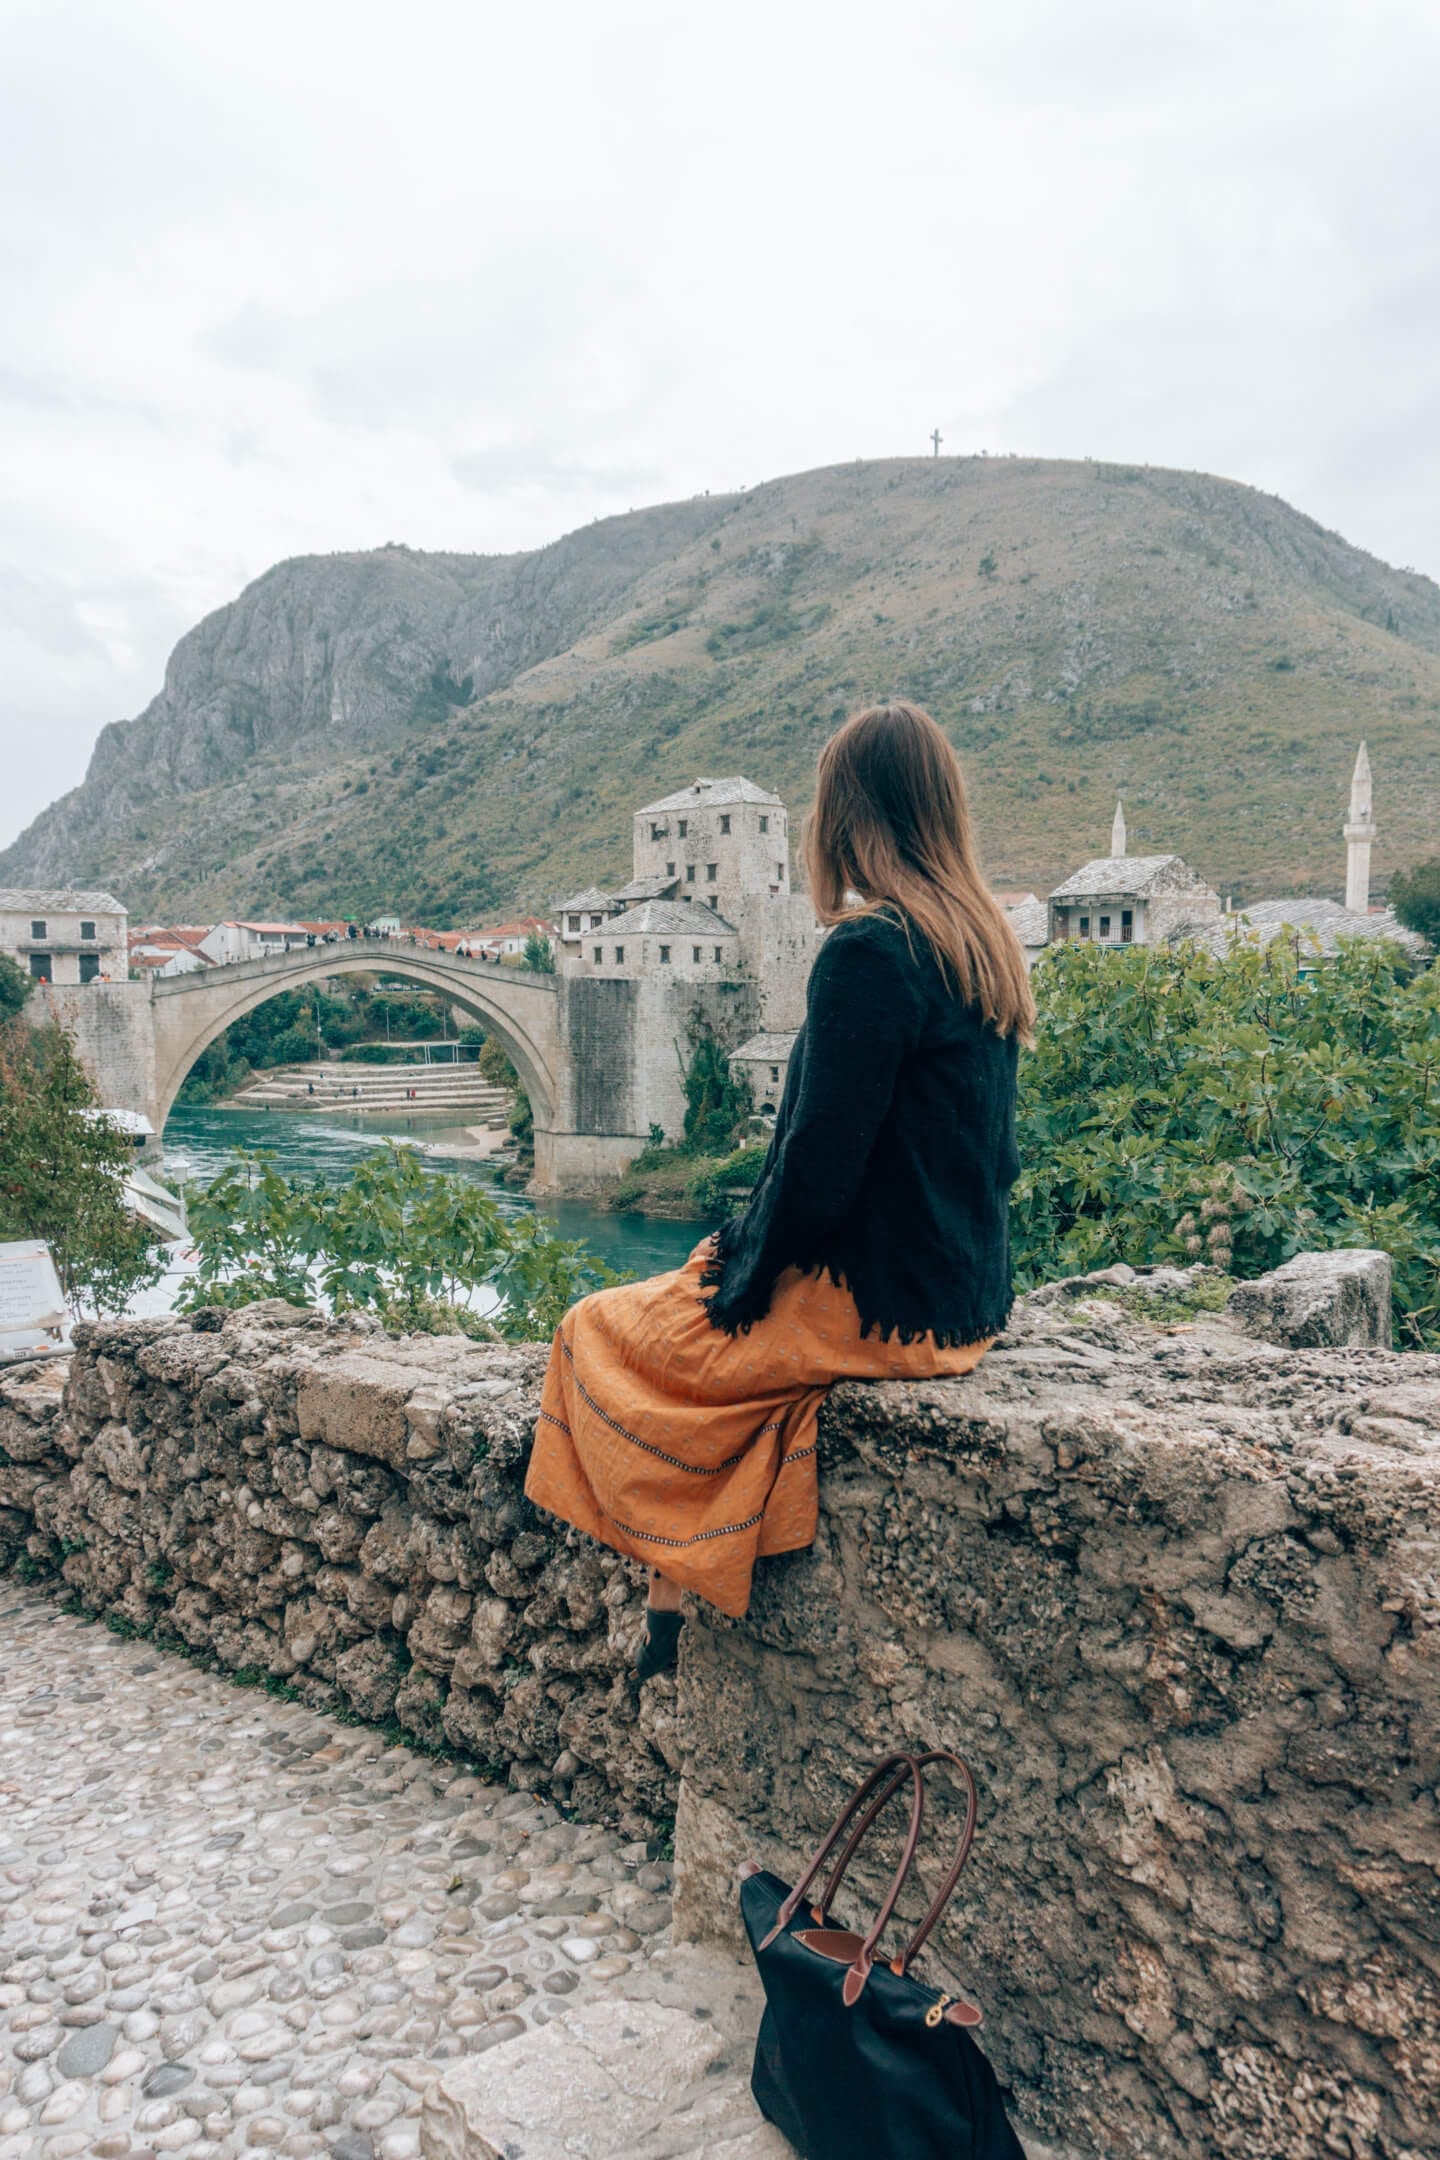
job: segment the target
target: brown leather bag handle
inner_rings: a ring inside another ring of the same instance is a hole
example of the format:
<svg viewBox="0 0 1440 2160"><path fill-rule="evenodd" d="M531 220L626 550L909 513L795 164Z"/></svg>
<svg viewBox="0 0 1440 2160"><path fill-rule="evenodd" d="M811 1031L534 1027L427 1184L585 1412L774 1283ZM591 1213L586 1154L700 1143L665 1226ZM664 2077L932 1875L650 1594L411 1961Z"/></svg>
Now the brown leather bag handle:
<svg viewBox="0 0 1440 2160"><path fill-rule="evenodd" d="M917 1773L922 1773L933 1765L944 1763L957 1772L966 1792L967 1806L966 1820L952 1863L922 1923L906 1949L891 1967L902 1977L942 1915L956 1887L969 1855L978 1819L978 1795L975 1780L968 1766L961 1758L947 1750L937 1749L916 1758Z"/></svg>
<svg viewBox="0 0 1440 2160"><path fill-rule="evenodd" d="M818 1902L811 1910L816 1926L825 1927L832 1906L847 1870L864 1837L905 1781L907 1772L903 1766L895 1772L887 1786L873 1800L861 1819L852 1830ZM907 1762L915 1762L914 1757L906 1757Z"/></svg>
<svg viewBox="0 0 1440 2160"><path fill-rule="evenodd" d="M918 1775L942 1762L958 1772L967 1796L966 1820L954 1859L916 1934L901 1955L892 1961L892 1970L902 1978L949 1903L969 1855L977 1821L978 1797L972 1773L962 1759L947 1750L932 1750L921 1756L907 1758ZM903 1765L892 1774L888 1783L872 1801L844 1847L814 1913L816 1925L822 1927L848 1867L865 1834L904 1782L905 1772ZM884 1922L870 1934L864 1949L872 1959ZM909 1860L913 1861L914 1847L910 1848ZM893 1910L893 1896L888 1909Z"/></svg>
<svg viewBox="0 0 1440 2160"><path fill-rule="evenodd" d="M876 1940L890 1918L912 1864L923 1824L924 1786L918 1763L909 1754L897 1753L884 1758L857 1787L780 1908L775 1924L756 1949L763 1952L789 1925L810 1886L853 1818L880 1785L886 1786L882 1801L871 1809L866 1819L866 1828L908 1776L912 1783L911 1818L903 1852L872 1937ZM847 1851L852 1851L858 1839L852 1838ZM864 1962L867 1977L870 1960ZM847 1973L847 1989L853 1975Z"/></svg>

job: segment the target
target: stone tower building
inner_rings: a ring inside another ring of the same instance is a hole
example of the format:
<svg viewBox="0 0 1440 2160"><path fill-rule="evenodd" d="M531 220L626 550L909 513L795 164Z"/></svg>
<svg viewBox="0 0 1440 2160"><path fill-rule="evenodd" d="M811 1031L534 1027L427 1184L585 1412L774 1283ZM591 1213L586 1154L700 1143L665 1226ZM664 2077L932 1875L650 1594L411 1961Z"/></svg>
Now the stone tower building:
<svg viewBox="0 0 1440 2160"><path fill-rule="evenodd" d="M1353 771L1348 819L1343 829L1347 848L1346 909L1362 916L1369 910L1371 849L1378 832L1372 819L1372 779L1366 743L1361 742Z"/></svg>

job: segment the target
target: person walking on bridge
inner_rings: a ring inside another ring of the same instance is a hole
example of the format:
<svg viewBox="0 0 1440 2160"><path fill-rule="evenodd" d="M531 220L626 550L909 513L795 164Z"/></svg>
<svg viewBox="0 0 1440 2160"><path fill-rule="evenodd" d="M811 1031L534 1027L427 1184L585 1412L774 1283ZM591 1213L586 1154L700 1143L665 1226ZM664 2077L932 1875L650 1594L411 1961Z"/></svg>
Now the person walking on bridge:
<svg viewBox="0 0 1440 2160"><path fill-rule="evenodd" d="M747 1611L755 1559L808 1547L817 1526L817 1418L828 1387L839 1378L916 1378L969 1373L1004 1326L1012 1302L1007 1198L1019 1168L1014 1136L1017 1053L1033 1032L1034 1008L1022 948L981 874L960 765L944 734L920 707L900 702L859 712L823 748L805 843L811 898L829 933L818 951L769 1151L748 1207L698 1246L683 1269L588 1296L565 1314L552 1348L525 1488L533 1503L651 1568L641 1678L675 1664L686 1588L733 1616Z"/></svg>

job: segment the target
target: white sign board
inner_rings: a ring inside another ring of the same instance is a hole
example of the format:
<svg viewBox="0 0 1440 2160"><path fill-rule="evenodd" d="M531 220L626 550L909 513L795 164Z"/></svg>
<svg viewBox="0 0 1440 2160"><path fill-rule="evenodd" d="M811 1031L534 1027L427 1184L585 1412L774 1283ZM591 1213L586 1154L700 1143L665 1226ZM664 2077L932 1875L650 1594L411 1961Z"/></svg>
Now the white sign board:
<svg viewBox="0 0 1440 2160"><path fill-rule="evenodd" d="M0 1242L0 1364L60 1345L68 1317L58 1276L47 1245L39 1241Z"/></svg>

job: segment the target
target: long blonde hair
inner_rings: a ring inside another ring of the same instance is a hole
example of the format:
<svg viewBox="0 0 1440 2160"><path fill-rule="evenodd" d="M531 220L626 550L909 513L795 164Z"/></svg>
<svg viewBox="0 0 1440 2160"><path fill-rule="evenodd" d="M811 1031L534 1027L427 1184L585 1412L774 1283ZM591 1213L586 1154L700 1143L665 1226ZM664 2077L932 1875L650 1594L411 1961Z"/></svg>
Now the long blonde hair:
<svg viewBox="0 0 1440 2160"><path fill-rule="evenodd" d="M977 1006L1000 1033L1031 1040L1036 1013L1025 960L1014 930L983 880L977 858L962 770L952 746L929 715L913 703L897 702L866 709L850 718L825 745L818 760L816 796L805 833L805 856L812 898L819 920L831 925L856 912L846 894L858 894L862 912L896 911L926 938L957 995Z"/></svg>

